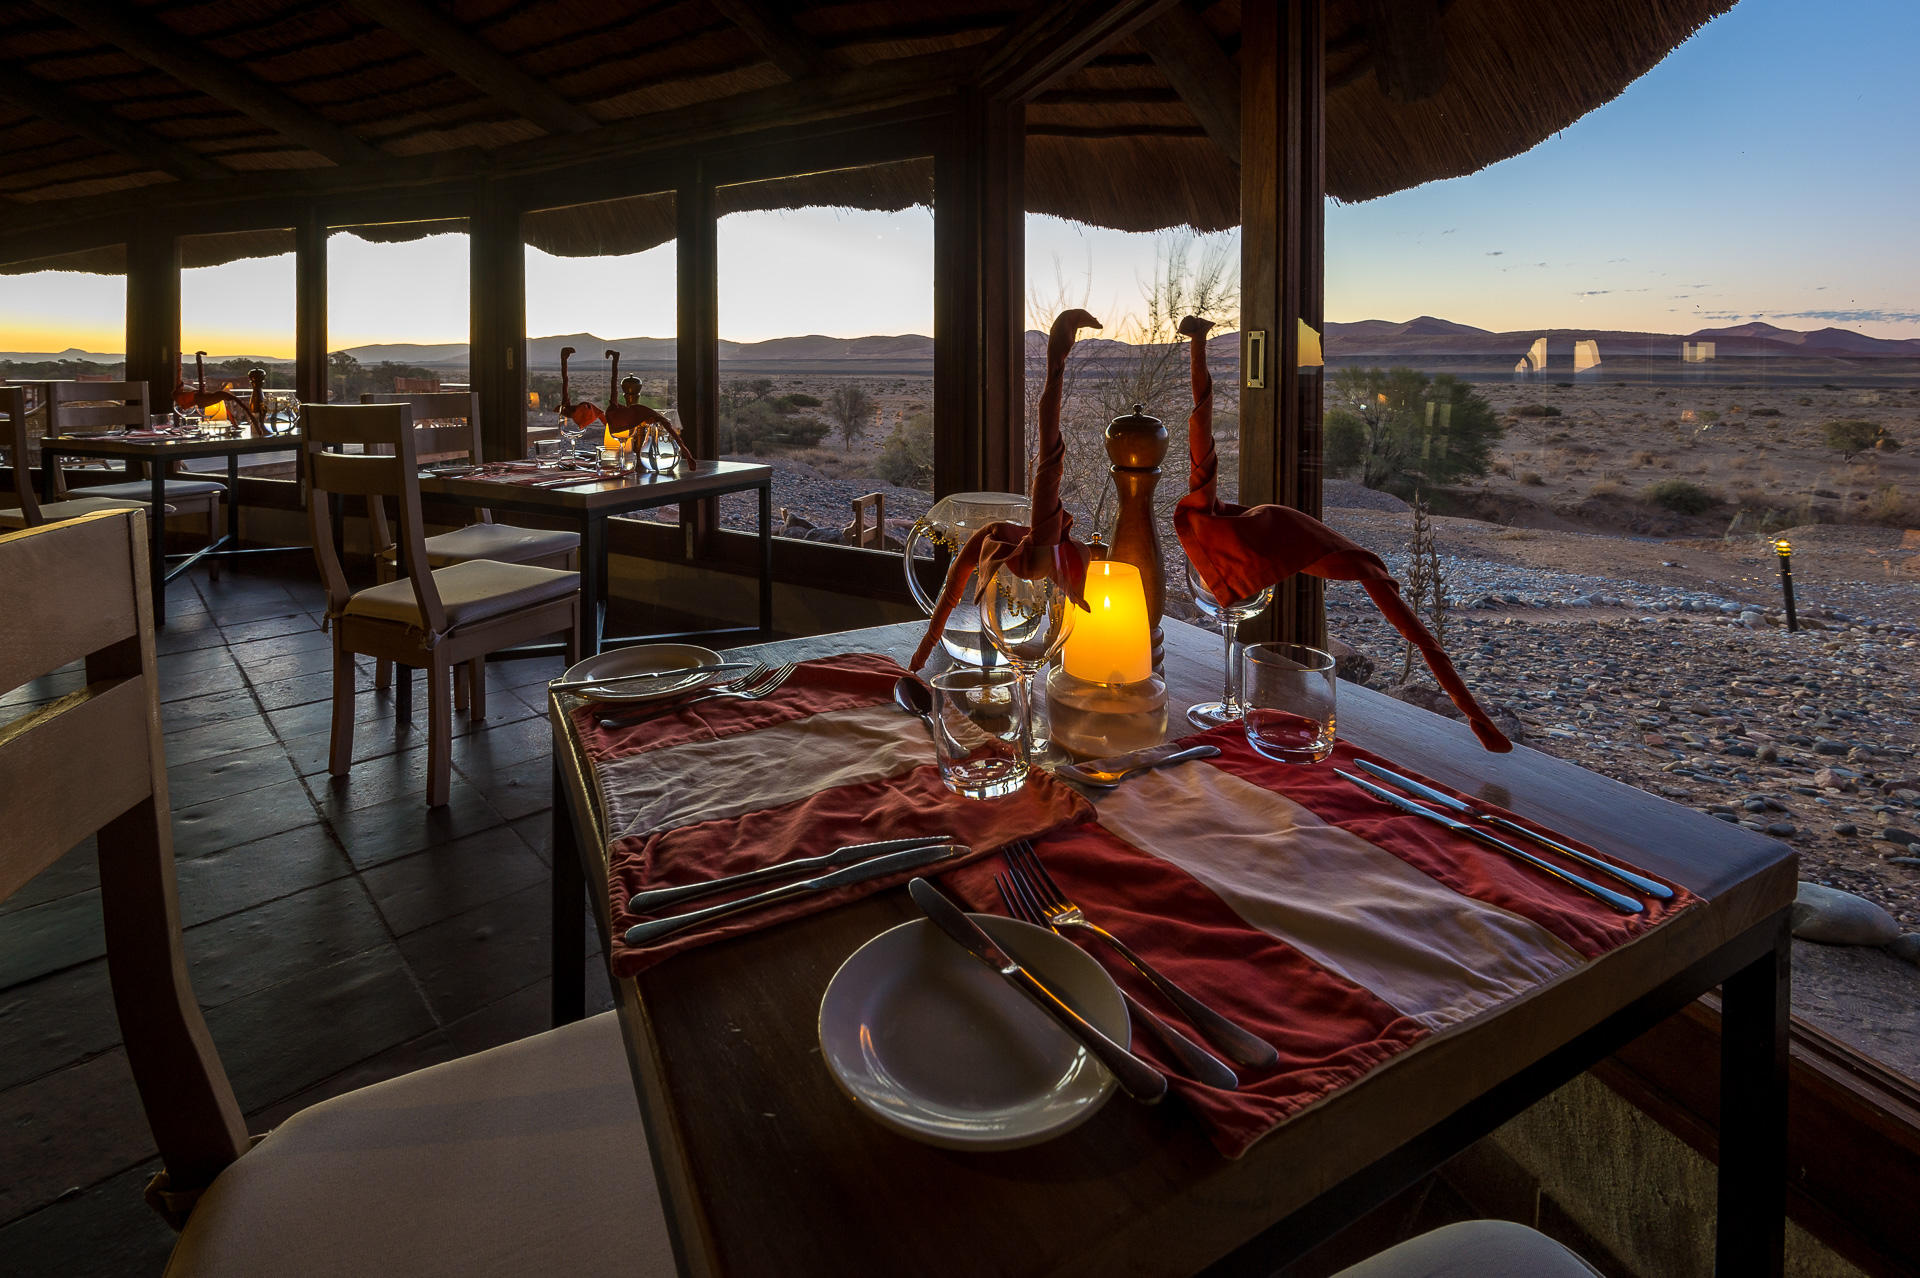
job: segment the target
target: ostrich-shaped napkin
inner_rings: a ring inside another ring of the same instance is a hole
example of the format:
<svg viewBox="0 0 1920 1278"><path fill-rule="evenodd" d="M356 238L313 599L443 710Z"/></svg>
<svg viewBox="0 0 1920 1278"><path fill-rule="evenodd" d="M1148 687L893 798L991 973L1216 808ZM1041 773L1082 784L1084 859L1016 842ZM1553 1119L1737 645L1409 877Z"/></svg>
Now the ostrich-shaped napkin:
<svg viewBox="0 0 1920 1278"><path fill-rule="evenodd" d="M997 571L1004 568L1027 580L1053 579L1081 609L1085 609L1084 588L1090 551L1070 536L1071 517L1061 504L1059 490L1065 450L1060 431L1065 363L1080 328L1101 328L1100 322L1085 310L1073 309L1055 318L1049 333L1044 386L1038 403L1039 447L1030 487L1031 527L1000 521L978 530L961 549L950 570L926 632L910 663L915 671L925 664L941 634L970 573L977 571L976 600L984 598Z"/></svg>
<svg viewBox="0 0 1920 1278"><path fill-rule="evenodd" d="M1189 493L1175 506L1174 521L1180 543L1208 590L1220 600L1246 599L1301 572L1324 579L1357 581L1389 622L1419 650L1441 687L1466 716L1476 736L1488 751L1508 752L1513 746L1477 703L1444 652L1400 594L1398 584L1376 556L1305 513L1275 504L1248 508L1220 500L1216 493L1217 461L1212 434L1212 380L1207 367L1206 335L1212 323L1190 316L1181 322L1180 332L1190 339L1194 407L1189 420L1191 463Z"/></svg>

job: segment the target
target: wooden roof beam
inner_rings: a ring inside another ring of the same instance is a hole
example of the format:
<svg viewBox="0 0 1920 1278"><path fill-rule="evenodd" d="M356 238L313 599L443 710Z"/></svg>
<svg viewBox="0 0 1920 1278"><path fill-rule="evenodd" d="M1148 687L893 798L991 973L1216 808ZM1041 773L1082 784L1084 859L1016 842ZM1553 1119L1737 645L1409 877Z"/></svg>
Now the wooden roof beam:
<svg viewBox="0 0 1920 1278"><path fill-rule="evenodd" d="M374 163L384 158L382 152L324 118L232 60L223 58L129 5L100 5L93 0L34 0L42 8L173 77L177 81L222 102L340 165Z"/></svg>
<svg viewBox="0 0 1920 1278"><path fill-rule="evenodd" d="M70 130L97 143L185 181L209 181L233 176L232 171L183 145L153 133L99 105L76 96L55 84L33 76L16 62L0 63L0 99Z"/></svg>
<svg viewBox="0 0 1920 1278"><path fill-rule="evenodd" d="M975 78L979 88L990 96L1016 101L1029 101L1058 78L1079 69L1114 40L1132 32L1171 8L1178 0L1069 0L1063 3L1044 3L1033 7L997 41L988 43L976 67Z"/></svg>
<svg viewBox="0 0 1920 1278"><path fill-rule="evenodd" d="M1173 5L1142 28L1141 35L1155 63L1207 133L1237 166L1240 156L1240 89L1238 67L1222 49L1198 12L1185 2Z"/></svg>
<svg viewBox="0 0 1920 1278"><path fill-rule="evenodd" d="M552 135L586 132L599 126L597 118L564 97L469 30L421 0L349 0L355 10L413 44L427 56L514 113L533 122Z"/></svg>
<svg viewBox="0 0 1920 1278"><path fill-rule="evenodd" d="M782 9L761 0L712 0L714 8L737 27L790 79L797 81L822 77L847 69L844 60L836 53L823 47L796 26Z"/></svg>

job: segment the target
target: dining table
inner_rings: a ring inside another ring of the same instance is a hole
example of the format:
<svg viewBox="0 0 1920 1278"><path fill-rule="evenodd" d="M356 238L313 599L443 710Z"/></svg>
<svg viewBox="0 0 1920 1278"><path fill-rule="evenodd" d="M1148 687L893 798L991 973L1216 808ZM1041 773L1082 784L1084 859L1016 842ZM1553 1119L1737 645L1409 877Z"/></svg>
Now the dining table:
<svg viewBox="0 0 1920 1278"><path fill-rule="evenodd" d="M166 519L150 517L148 525L154 624L157 630L166 624L166 585L205 558L280 552L304 547L240 547L238 487L240 459L245 456L274 453L299 454L299 434L259 435L221 429L181 435L117 432L67 434L45 437L41 442L42 492L58 492L58 462L63 457L122 461L128 479L137 479L135 468L144 464L151 487L150 509L157 511L165 507L164 481L174 463L207 458L226 458L226 530L206 545L178 556L170 568L164 546ZM73 496L86 496L85 487L75 487Z"/></svg>
<svg viewBox="0 0 1920 1278"><path fill-rule="evenodd" d="M1246 975L1211 988L1270 1008L1295 1062L1292 1099L1237 1129L1236 1096L1189 1085L1155 1106L1115 1093L1084 1123L1035 1146L977 1152L940 1148L896 1132L856 1106L822 1057L822 997L844 962L872 939L921 913L899 883L849 890L850 898L755 924L750 917L650 953L622 942L635 850L660 858L699 834L722 846L742 831L780 829L813 788L842 785L831 750L769 756L785 728L686 710L622 732L599 732L596 707L565 691L550 696L554 740L553 995L557 1022L582 1016L585 929L590 916L611 956L614 999L680 1273L687 1275L942 1274L943 1275L1265 1274L1306 1253L1643 1032L1712 990L1720 992L1717 1272L1758 1278L1782 1273L1786 1174L1789 913L1797 860L1788 846L1520 744L1510 754L1484 752L1464 725L1375 690L1338 685L1338 743L1634 866L1678 892L1649 922L1609 918L1604 908L1573 893L1553 906L1579 915L1614 939L1581 948L1549 973L1495 982L1450 1014L1416 1024L1386 1015L1356 1057L1336 1039L1314 1038L1367 983L1408 1007L1421 1001L1414 970L1365 976L1370 934L1396 953L1447 968L1449 947L1488 944L1487 967L1500 967L1519 912L1482 884L1378 869L1377 848L1326 832L1324 824L1244 782L1265 766L1235 743L1228 724L1208 736L1223 757L1157 772L1071 801L1092 805L1065 841L1034 841L1065 873L1074 843L1104 836L1131 859L1105 880L1081 872L1075 895L1100 893L1131 937L1179 961L1181 949L1247 948ZM1193 885L1165 863L1239 857L1233 872L1264 875L1271 912L1314 920L1285 946L1215 909L1219 928L1185 938L1157 936L1154 917ZM921 623L840 632L739 648L727 658L828 669L836 662L890 669L915 647ZM1170 619L1165 624L1168 740L1190 736L1183 708L1219 691L1219 635ZM902 711L896 733L881 694L838 712L887 744L926 730ZM1473 926L1387 936L1425 900L1473 908ZM1355 811L1330 761L1281 771ZM892 802L888 787L926 784L924 769L864 789L841 787L877 812L912 811ZM1492 854L1485 870L1541 900L1561 889ZM1371 874L1387 887L1353 908L1333 908ZM1326 1041L1323 1071L1302 1044Z"/></svg>
<svg viewBox="0 0 1920 1278"><path fill-rule="evenodd" d="M529 475L505 472L488 477L485 468L479 473L421 471L420 490L423 496L477 508L533 516L572 528L581 536L580 567L583 599L590 604L584 647L590 656L607 648L668 639L729 639L737 643L745 635L773 635L771 467L765 464L715 460L683 463L672 471L640 471L605 477L583 476L576 482L525 482ZM758 540L758 613L755 625L719 627L681 633L609 637L604 633L608 589L608 521L611 517L739 492L757 494ZM532 645L512 650L513 655L533 655L546 649Z"/></svg>

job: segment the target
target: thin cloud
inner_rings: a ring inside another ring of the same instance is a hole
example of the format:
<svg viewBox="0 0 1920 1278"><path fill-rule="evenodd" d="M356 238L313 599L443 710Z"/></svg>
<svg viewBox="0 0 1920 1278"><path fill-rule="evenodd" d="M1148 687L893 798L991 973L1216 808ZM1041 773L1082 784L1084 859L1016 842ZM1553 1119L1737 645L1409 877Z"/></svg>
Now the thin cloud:
<svg viewBox="0 0 1920 1278"><path fill-rule="evenodd" d="M1505 250L1494 250L1485 252L1487 256L1499 256L1504 255Z"/></svg>
<svg viewBox="0 0 1920 1278"><path fill-rule="evenodd" d="M1586 297L1606 295L1613 291L1611 290L1586 290L1574 292L1574 296L1579 297Z"/></svg>

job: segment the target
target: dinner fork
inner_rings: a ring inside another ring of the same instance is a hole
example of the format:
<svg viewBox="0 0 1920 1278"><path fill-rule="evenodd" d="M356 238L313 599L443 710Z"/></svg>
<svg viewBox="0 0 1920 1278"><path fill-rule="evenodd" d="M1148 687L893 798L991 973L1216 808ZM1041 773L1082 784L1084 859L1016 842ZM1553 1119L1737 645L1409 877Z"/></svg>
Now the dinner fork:
<svg viewBox="0 0 1920 1278"><path fill-rule="evenodd" d="M764 667L732 685L679 700L651 705L642 710L601 717L598 724L604 728L626 727L669 714L690 706L713 700L732 699L751 701L762 699L780 688L794 674L795 664L790 663L770 670Z"/></svg>
<svg viewBox="0 0 1920 1278"><path fill-rule="evenodd" d="M1178 1060L1191 1077L1210 1086L1227 1090L1238 1089L1238 1078L1227 1065L1190 1040L1122 989L1121 993L1130 1014L1136 1022L1145 1026ZM995 881L1000 897L1010 916L1043 927L1049 927L1046 917L1024 882L1010 874L996 875Z"/></svg>
<svg viewBox="0 0 1920 1278"><path fill-rule="evenodd" d="M1186 1016L1193 1026L1236 1065L1262 1070L1278 1064L1278 1052L1273 1046L1212 1009L1152 967L1120 939L1086 918L1080 907L1066 897L1035 854L1029 841L1022 839L1006 846L1005 857L1011 874L1029 886L1048 923L1056 932L1067 927L1084 929L1101 938Z"/></svg>

